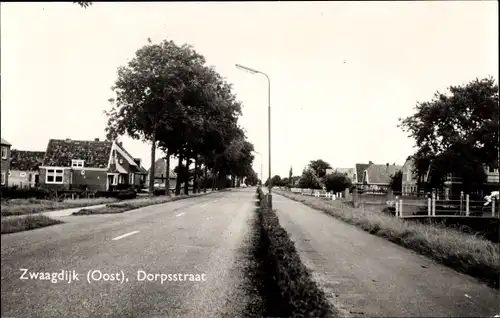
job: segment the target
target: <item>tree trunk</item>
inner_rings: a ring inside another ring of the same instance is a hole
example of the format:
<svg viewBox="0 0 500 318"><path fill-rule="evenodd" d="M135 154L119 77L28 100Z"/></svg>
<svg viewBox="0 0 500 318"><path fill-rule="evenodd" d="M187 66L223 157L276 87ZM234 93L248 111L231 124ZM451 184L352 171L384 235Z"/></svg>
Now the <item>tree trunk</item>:
<svg viewBox="0 0 500 318"><path fill-rule="evenodd" d="M170 189L170 152L171 151L167 150L166 161L166 176L165 187L165 191L167 196L171 196Z"/></svg>
<svg viewBox="0 0 500 318"><path fill-rule="evenodd" d="M207 191L207 184L208 180L207 179L208 175L207 160L207 156L205 156L204 171L204 193L208 192Z"/></svg>
<svg viewBox="0 0 500 318"><path fill-rule="evenodd" d="M234 188L235 188L235 187L236 181L235 183L236 179L235 181L235 176L233 175L231 175L231 187Z"/></svg>
<svg viewBox="0 0 500 318"><path fill-rule="evenodd" d="M156 141L156 137L153 133L153 136L151 146L151 167L150 171L149 190L149 195L151 198L154 194L154 186L155 166L155 161Z"/></svg>
<svg viewBox="0 0 500 318"><path fill-rule="evenodd" d="M189 194L188 190L189 184L189 173L190 159L188 156L186 159L185 180L184 181L184 194L187 195Z"/></svg>
<svg viewBox="0 0 500 318"><path fill-rule="evenodd" d="M198 181L197 177L198 171L198 155L195 156L194 167L193 185L193 193L195 193L199 192L198 190L198 186L197 181Z"/></svg>
<svg viewBox="0 0 500 318"><path fill-rule="evenodd" d="M179 155L178 160L178 171L176 181L176 185L175 194L176 196L180 195L181 186L182 170L182 166L183 158L182 151Z"/></svg>

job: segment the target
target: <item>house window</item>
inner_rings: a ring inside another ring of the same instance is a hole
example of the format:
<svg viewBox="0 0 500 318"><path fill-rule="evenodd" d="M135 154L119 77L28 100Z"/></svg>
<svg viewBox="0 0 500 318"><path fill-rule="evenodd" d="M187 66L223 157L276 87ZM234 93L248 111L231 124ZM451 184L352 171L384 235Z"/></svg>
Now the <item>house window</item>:
<svg viewBox="0 0 500 318"><path fill-rule="evenodd" d="M64 171L63 169L47 169L46 179L46 183L60 184L63 183L63 179Z"/></svg>
<svg viewBox="0 0 500 318"><path fill-rule="evenodd" d="M129 176L129 184L134 184L134 175L132 172Z"/></svg>
<svg viewBox="0 0 500 318"><path fill-rule="evenodd" d="M117 185L118 183L118 175L113 175L112 178L112 183L110 184L114 185Z"/></svg>
<svg viewBox="0 0 500 318"><path fill-rule="evenodd" d="M70 166L75 167L84 167L84 160L72 160L72 165Z"/></svg>
<svg viewBox="0 0 500 318"><path fill-rule="evenodd" d="M6 174L5 172L1 172L1 184L4 185L5 185L6 181Z"/></svg>
<svg viewBox="0 0 500 318"><path fill-rule="evenodd" d="M1 148L1 158L3 159L7 159L8 148L3 146Z"/></svg>
<svg viewBox="0 0 500 318"><path fill-rule="evenodd" d="M28 176L28 181L31 182L32 182L32 176L31 172Z"/></svg>

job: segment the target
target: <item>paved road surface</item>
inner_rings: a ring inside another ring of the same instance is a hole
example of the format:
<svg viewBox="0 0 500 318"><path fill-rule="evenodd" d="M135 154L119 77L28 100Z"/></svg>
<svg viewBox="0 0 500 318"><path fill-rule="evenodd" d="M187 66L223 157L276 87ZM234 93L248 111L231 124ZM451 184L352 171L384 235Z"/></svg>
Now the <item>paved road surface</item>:
<svg viewBox="0 0 500 318"><path fill-rule="evenodd" d="M278 216L283 227L289 232L297 247L303 260L315 272L314 276L320 285L330 295L332 300L356 315L395 317L399 316L428 317L472 317L485 316L492 317L500 312L500 293L469 277L432 261L411 251L365 232L325 214L279 195L275 193L273 197L273 207L278 210Z"/></svg>
<svg viewBox="0 0 500 318"><path fill-rule="evenodd" d="M60 217L70 223L30 231L1 236L1 285L1 317L101 317L105 316L124 317L212 317L216 316L241 317L246 304L258 301L246 292L247 283L244 274L246 246L250 219L253 215L253 199L255 188L220 193L148 207L135 211L116 215L74 216ZM158 282L137 281L137 270L142 270L148 273L171 273L206 274L206 282L166 281L163 285ZM77 271L80 281L53 283L40 280L21 280L21 267L30 271L57 272L62 270ZM129 281L122 284L114 282L86 282L86 273L90 270L99 270L105 273L124 272Z"/></svg>

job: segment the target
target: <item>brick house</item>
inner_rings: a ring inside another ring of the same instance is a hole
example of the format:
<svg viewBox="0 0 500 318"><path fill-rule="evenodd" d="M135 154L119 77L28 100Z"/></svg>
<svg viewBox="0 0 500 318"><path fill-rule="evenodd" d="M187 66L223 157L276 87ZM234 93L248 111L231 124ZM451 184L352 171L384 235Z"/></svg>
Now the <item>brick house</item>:
<svg viewBox="0 0 500 318"><path fill-rule="evenodd" d="M8 173L10 169L10 152L11 144L4 139L0 137L1 141L1 186L4 187L8 186Z"/></svg>
<svg viewBox="0 0 500 318"><path fill-rule="evenodd" d="M28 188L35 187L39 182L39 168L43 163L45 152L35 151L25 151L13 149L12 148L10 156L10 165L8 185L10 187L16 186L20 188Z"/></svg>
<svg viewBox="0 0 500 318"><path fill-rule="evenodd" d="M386 165L372 164L364 171L362 182L365 191L386 191L389 189L392 178L398 171L402 170L401 166L395 164L391 165L388 162Z"/></svg>
<svg viewBox="0 0 500 318"><path fill-rule="evenodd" d="M101 141L97 138L93 141L85 141L68 139L64 140L54 139L49 140L43 163L39 170L41 187L59 190L83 190L100 191L111 190L120 185L140 186L144 183L147 172L140 164L142 160L133 157L125 150L121 142Z"/></svg>

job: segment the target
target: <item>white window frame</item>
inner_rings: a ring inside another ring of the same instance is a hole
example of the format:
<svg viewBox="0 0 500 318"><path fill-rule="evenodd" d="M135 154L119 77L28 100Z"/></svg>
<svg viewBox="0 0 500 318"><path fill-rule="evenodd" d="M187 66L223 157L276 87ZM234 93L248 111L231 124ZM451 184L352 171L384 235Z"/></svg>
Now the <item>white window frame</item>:
<svg viewBox="0 0 500 318"><path fill-rule="evenodd" d="M134 177L134 173L130 173L132 174L129 174L129 184L134 184L135 179Z"/></svg>
<svg viewBox="0 0 500 318"><path fill-rule="evenodd" d="M73 159L72 162L71 167L74 168L83 168L84 166L84 160L79 160Z"/></svg>
<svg viewBox="0 0 500 318"><path fill-rule="evenodd" d="M64 180L64 169L51 168L47 168L49 169L46 169L46 176L45 180L46 184L63 184ZM53 177L53 181L49 181L49 177ZM57 181L58 176L59 177L61 178L61 181Z"/></svg>
<svg viewBox="0 0 500 318"><path fill-rule="evenodd" d="M118 185L118 179L119 175L112 175L113 177L111 184L111 185L115 186Z"/></svg>
<svg viewBox="0 0 500 318"><path fill-rule="evenodd" d="M1 185L5 185L6 181L6 174L3 170L1 173Z"/></svg>
<svg viewBox="0 0 500 318"><path fill-rule="evenodd" d="M1 146L1 158L3 159L7 159L8 153L8 147L4 146Z"/></svg>

